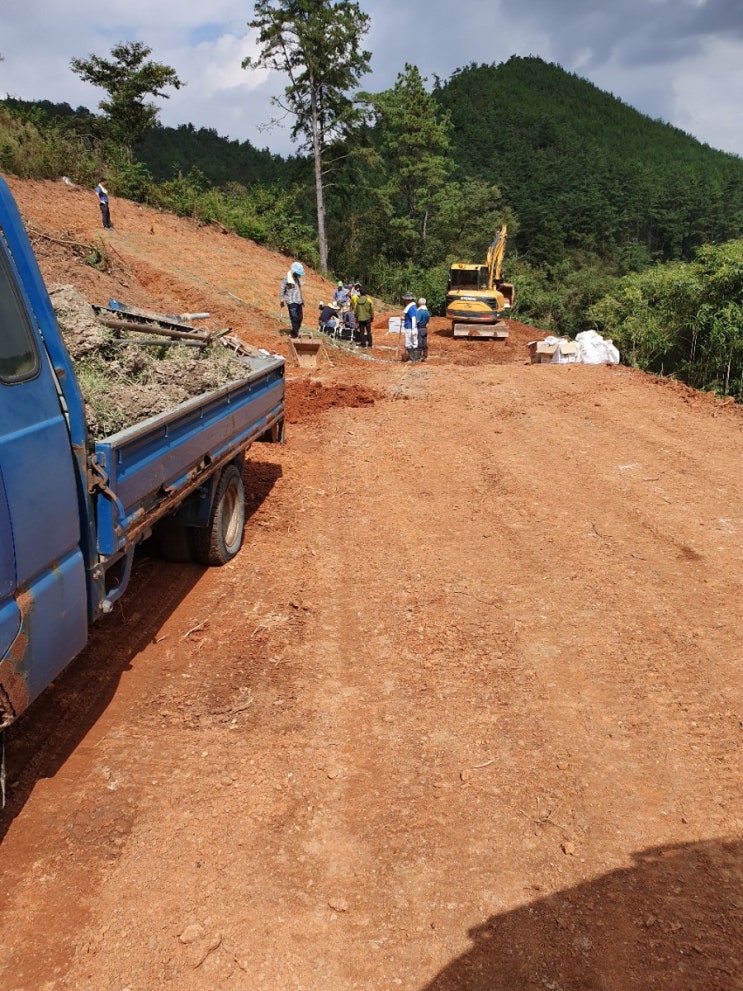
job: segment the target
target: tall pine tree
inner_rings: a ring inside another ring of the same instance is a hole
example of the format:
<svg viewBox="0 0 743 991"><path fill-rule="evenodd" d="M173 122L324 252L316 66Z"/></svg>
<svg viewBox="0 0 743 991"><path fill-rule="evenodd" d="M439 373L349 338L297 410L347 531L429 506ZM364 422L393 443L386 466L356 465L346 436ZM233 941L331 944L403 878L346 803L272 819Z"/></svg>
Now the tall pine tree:
<svg viewBox="0 0 743 991"><path fill-rule="evenodd" d="M404 72L398 75L394 88L377 95L366 97L376 117L386 178L379 192L400 258L420 261L425 249L433 214L440 210L452 169L451 126L449 116L425 89L424 82L417 67L406 64Z"/></svg>
<svg viewBox="0 0 743 991"><path fill-rule="evenodd" d="M291 137L301 140L300 147L312 153L314 165L319 250L321 269L326 275L328 252L325 218L325 189L329 165L327 152L332 143L345 137L361 119L348 93L369 69L368 64L371 54L360 46L369 26L369 18L356 3L345 0L330 3L325 0L259 0L255 3L254 17L247 25L258 31L259 55L242 60L243 69L268 68L285 74L290 79L282 98L276 98L274 103L295 118Z"/></svg>

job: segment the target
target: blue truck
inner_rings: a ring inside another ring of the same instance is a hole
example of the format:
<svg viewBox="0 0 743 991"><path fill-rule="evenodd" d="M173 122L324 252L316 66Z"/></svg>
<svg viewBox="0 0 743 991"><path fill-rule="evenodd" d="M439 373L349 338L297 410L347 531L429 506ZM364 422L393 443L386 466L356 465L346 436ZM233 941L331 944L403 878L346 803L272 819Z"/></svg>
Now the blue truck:
<svg viewBox="0 0 743 991"><path fill-rule="evenodd" d="M16 204L5 181L0 177L0 733L10 725L86 645L91 624L110 611L127 587L136 546L149 538L158 539L167 558L216 565L227 563L241 548L245 515L243 481L244 453L253 441L284 441L284 358L268 355L251 357L241 378L101 440L93 440L88 430L83 397L40 271Z"/></svg>

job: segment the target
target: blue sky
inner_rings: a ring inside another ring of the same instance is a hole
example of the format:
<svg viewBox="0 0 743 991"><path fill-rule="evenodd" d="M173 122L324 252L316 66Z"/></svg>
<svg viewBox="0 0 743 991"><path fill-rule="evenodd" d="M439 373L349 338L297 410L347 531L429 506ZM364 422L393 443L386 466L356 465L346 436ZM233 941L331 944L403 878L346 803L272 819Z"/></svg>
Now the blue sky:
<svg viewBox="0 0 743 991"><path fill-rule="evenodd" d="M585 0L467 0L466 4L429 0L360 0L359 6L372 19L366 45L372 52L369 74L360 81L364 89L378 91L392 86L406 61L416 63L425 77L447 79L454 70L470 63L499 63L514 55L535 55L585 78L648 116L669 122L711 146L743 156L743 0L606 0L598 3ZM96 110L103 92L79 80L68 67L72 57L107 56L116 42L141 41L152 48L152 59L172 66L187 86L159 102L161 123L172 126L186 123L215 129L221 135L286 155L296 150L289 139L290 125L266 127L274 113L269 99L286 84L280 76L240 68L243 58L256 52L254 34L247 28L254 4L232 0L111 0L101 6L78 0L3 0L0 17L0 93L27 99L47 99Z"/></svg>

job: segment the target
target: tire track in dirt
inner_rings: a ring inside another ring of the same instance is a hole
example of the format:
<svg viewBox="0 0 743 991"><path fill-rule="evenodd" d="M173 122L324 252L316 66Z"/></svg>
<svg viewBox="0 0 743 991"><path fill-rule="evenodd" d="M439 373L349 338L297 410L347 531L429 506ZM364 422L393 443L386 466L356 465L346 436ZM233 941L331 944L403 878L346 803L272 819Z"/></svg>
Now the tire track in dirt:
<svg viewBox="0 0 743 991"><path fill-rule="evenodd" d="M494 600L488 587L475 597L463 567L459 541L446 546L437 539L450 520L429 507L442 496L424 488L418 465L427 440L416 424L425 411L428 389L424 373L390 391L406 399L376 405L375 416L345 410L326 419L316 453L320 475L328 479L324 514L318 509L315 538L317 629L308 658L308 694L319 700L318 720L337 739L330 773L342 797L323 823L317 845L327 859L315 867L331 888L348 875L348 863L354 863L354 877L341 896L354 912L344 931L376 948L373 976L345 974L344 986L376 987L412 970L425 974L444 962L451 947L437 938L434 920L451 912L447 863L441 861L442 838L420 824L429 819L460 850L463 817L469 803L457 794L469 783L468 764L488 774L493 719L487 710L489 673L498 674L492 685L501 704L509 674L505 657L511 641L508 632L493 621ZM459 730L431 723L429 709L452 703L458 712L464 703L473 725ZM471 868L492 850L478 835L479 819L469 834ZM335 942L326 951L341 960L345 954ZM486 793L473 802L491 804L498 796ZM484 710L472 712L470 698L478 696ZM317 737L312 727L305 727L305 738ZM498 754L501 767L509 762L506 754ZM336 845L340 851L337 863L331 856ZM507 820L509 810L495 812Z"/></svg>
<svg viewBox="0 0 743 991"><path fill-rule="evenodd" d="M323 472L343 479L329 501L335 528L348 537L347 544L327 538L317 559L333 563L324 582L332 591L333 630L348 629L348 639L331 646L336 681L343 657L358 658L369 689L354 692L354 727L370 745L357 786L344 800L351 810L362 804L374 828L334 821L359 864L372 865L378 913L374 927L390 968L376 979L437 964L443 947L429 937L450 903L471 911L473 901L449 890L447 879L469 867L492 898L474 901L484 916L523 897L523 873L505 883L501 858L497 877L484 866L492 852L510 848L528 876L540 876L542 886L562 888L587 856L609 869L630 862L634 852L657 840L672 842L690 835L692 808L713 824L717 817L698 788L719 745L732 744L729 708L723 735L698 754L688 753L689 722L674 712L691 702L702 712L714 705L671 600L646 599L646 584L629 593L639 530L618 455L646 453L634 435L615 443L609 426L596 421L596 401L574 400L572 387L545 379L528 389L524 374L480 373L480 398L463 401L461 419L443 426L436 407L457 408L458 383L448 373L446 402L427 383L434 373L414 370L390 390L397 400L378 410L372 426L343 419L327 446ZM549 410L565 405L564 431L574 438L582 424L591 433L564 479L565 448L555 445ZM427 703L468 714L463 738L431 724L423 707ZM394 654L363 621L364 610L349 593L355 580L364 588L388 639L396 631ZM669 516L663 537L675 564L684 512ZM362 697L377 697L390 722L372 727L364 721ZM358 561L355 541L368 525L385 536ZM696 560L683 561L673 581L695 582ZM527 451L540 470L526 474L520 451ZM366 508L394 492L393 509ZM659 704L669 711L659 731L654 717ZM729 775L722 791L731 797L738 789ZM349 467L355 460L364 464L354 483ZM429 843L425 823L437 832L435 845ZM555 478L565 485L555 505ZM341 684L360 677L354 666ZM436 864L439 844L450 853ZM635 935L625 926L628 953ZM560 844L578 853L566 860ZM658 645L648 658L647 636ZM486 774L497 784L477 787ZM391 603L384 600L388 588L397 589ZM458 952L450 937L444 950ZM611 539L600 529L611 522Z"/></svg>

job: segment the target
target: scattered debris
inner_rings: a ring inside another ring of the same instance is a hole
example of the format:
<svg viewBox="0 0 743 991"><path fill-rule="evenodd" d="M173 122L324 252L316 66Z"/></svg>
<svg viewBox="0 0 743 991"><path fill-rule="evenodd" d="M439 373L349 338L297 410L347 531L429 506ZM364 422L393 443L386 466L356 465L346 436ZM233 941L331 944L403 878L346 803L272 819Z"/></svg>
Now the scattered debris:
<svg viewBox="0 0 743 991"><path fill-rule="evenodd" d="M555 364L574 363L579 361L577 345L571 340L549 336L541 341L532 341L527 344L530 353L531 363L550 363Z"/></svg>
<svg viewBox="0 0 743 991"><path fill-rule="evenodd" d="M574 363L597 364L619 364L619 351L610 339L605 339L594 330L577 333L575 340L560 338L550 335L542 340L531 341L526 344L530 353L531 363L542 363L559 364Z"/></svg>
<svg viewBox="0 0 743 991"><path fill-rule="evenodd" d="M209 619L205 619L190 629L183 635L183 639L187 639L193 634L197 632L201 632L209 628Z"/></svg>
<svg viewBox="0 0 743 991"><path fill-rule="evenodd" d="M205 934L203 927L198 923L193 923L189 925L180 933L178 938L181 943L185 945L189 945L202 939Z"/></svg>
<svg viewBox="0 0 743 991"><path fill-rule="evenodd" d="M222 943L222 934L218 932L212 935L198 958L193 964L193 969L198 969L204 962L209 955L220 947Z"/></svg>

